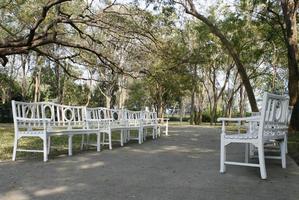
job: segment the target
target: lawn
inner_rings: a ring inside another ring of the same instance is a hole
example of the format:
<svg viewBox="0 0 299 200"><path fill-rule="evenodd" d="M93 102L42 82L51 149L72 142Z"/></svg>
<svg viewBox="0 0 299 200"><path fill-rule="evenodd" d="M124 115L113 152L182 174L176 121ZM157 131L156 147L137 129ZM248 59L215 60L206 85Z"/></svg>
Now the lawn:
<svg viewBox="0 0 299 200"><path fill-rule="evenodd" d="M14 136L13 124L0 123L0 161L12 159L13 144ZM53 157L61 155L67 155L68 153L67 145L68 145L68 136L52 136L51 139L51 152L49 156ZM38 138L22 138L19 142L19 148L28 149L28 148L33 149L42 149L42 140ZM17 158L34 159L42 159L42 153L17 152ZM75 135L73 138L73 154L80 152L81 140L81 135ZM90 141L96 141L95 135L90 135ZM116 139L117 135L114 134L112 139ZM88 147L91 149L95 149L95 147ZM103 147L106 148L108 147Z"/></svg>

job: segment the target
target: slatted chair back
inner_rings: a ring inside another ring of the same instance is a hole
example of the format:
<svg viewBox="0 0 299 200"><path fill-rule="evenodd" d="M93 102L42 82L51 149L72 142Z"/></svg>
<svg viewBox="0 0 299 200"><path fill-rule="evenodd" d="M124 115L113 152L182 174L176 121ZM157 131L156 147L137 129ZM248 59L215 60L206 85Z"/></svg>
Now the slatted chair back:
<svg viewBox="0 0 299 200"><path fill-rule="evenodd" d="M285 129L287 125L288 119L289 105L289 101L288 97L284 96L267 93L265 93L263 98L261 115L261 119L259 127L258 136L260 138L264 138L262 137L266 134L274 136L282 133Z"/></svg>
<svg viewBox="0 0 299 200"><path fill-rule="evenodd" d="M110 116L110 109L109 109L102 107L96 107L94 108L86 108L86 116L87 126L90 128L101 128L102 130L105 129L109 129L110 123L113 119Z"/></svg>
<svg viewBox="0 0 299 200"><path fill-rule="evenodd" d="M134 111L126 110L126 114L128 122L129 125L132 126L139 126L141 125L142 117L142 112L140 111Z"/></svg>
<svg viewBox="0 0 299 200"><path fill-rule="evenodd" d="M54 103L48 103L48 104L44 106L44 114L46 117L51 119L51 128L55 129L56 128L62 128L71 129L82 128L85 126L86 112L86 107L84 106L72 106L62 105Z"/></svg>
<svg viewBox="0 0 299 200"><path fill-rule="evenodd" d="M17 131L17 128L25 128L29 129L43 127L44 123L43 119L50 119L45 116L44 108L49 104L46 102L31 103L15 101L13 99L12 103L12 107L14 124Z"/></svg>
<svg viewBox="0 0 299 200"><path fill-rule="evenodd" d="M157 124L157 113L155 112L144 111L143 113L143 117L144 123L150 125Z"/></svg>
<svg viewBox="0 0 299 200"><path fill-rule="evenodd" d="M93 108L86 108L87 113L86 114L88 119L101 120L112 120L111 116L110 118L110 113L109 109L102 107L97 107Z"/></svg>
<svg viewBox="0 0 299 200"><path fill-rule="evenodd" d="M110 119L111 123L111 125L115 127L116 126L124 126L126 123L126 117L125 110L121 109L109 109L105 108L104 114L105 116L105 118Z"/></svg>

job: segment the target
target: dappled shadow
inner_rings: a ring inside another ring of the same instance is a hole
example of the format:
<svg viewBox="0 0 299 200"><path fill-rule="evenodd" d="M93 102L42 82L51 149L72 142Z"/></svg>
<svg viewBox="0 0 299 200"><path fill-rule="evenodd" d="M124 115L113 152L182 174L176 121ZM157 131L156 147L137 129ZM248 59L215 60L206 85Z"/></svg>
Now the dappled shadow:
<svg viewBox="0 0 299 200"><path fill-rule="evenodd" d="M169 137L163 136L156 140L147 139L141 146L134 142L127 144L123 147L116 147L112 151L106 150L99 152L92 150L77 154L71 157L63 156L57 156L44 163L40 160L19 160L15 162L8 161L0 164L0 200L15 199L69 199L73 200L78 199L174 199L214 199L248 199L248 195L252 190L256 194L249 199L296 199L299 194L297 187L299 183L299 170L292 160L288 160L289 165L286 170L281 169L277 161L267 162L267 167L269 179L262 182L259 177L259 170L255 168L228 167L227 173L222 175L218 172L219 168L219 130L215 129L195 128L178 128L170 127ZM235 159L242 159L244 147L236 145L229 149Z"/></svg>

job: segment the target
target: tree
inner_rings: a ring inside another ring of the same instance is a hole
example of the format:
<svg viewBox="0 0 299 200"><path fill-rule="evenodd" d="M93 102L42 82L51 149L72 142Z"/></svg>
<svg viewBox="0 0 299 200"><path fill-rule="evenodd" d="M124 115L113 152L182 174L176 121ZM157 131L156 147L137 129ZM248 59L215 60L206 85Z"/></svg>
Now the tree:
<svg viewBox="0 0 299 200"><path fill-rule="evenodd" d="M290 101L290 105L295 106L292 117L291 126L299 131L299 122L298 124L299 118L299 73L298 64L299 60L298 49L298 43L297 20L297 14L299 6L299 0L281 0L281 6L283 13L285 27L284 38L287 49L288 58L289 80L288 89L289 87Z"/></svg>
<svg viewBox="0 0 299 200"><path fill-rule="evenodd" d="M187 0L185 1L175 2L183 6L185 10L185 12L195 17L200 20L209 27L210 31L216 36L219 38L223 45L226 49L228 53L233 59L234 60L244 86L247 92L250 105L253 112L257 112L259 110L258 109L254 93L246 71L244 66L240 58L238 53L233 45L229 40L221 31L221 30L206 17L198 12L192 0Z"/></svg>

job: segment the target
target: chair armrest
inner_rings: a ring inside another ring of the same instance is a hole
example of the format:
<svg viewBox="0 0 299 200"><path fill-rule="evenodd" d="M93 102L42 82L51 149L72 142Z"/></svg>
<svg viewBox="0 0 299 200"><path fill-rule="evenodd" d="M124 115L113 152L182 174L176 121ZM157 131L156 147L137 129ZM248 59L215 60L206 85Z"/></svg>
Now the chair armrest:
<svg viewBox="0 0 299 200"><path fill-rule="evenodd" d="M52 119L46 118L25 118L17 117L16 120L22 122L50 122L51 120Z"/></svg>
<svg viewBox="0 0 299 200"><path fill-rule="evenodd" d="M47 118L27 118L17 117L16 120L17 122L26 123L31 126L31 125L36 126L37 124L40 128L42 126L44 130L45 131L46 131L51 121L51 119Z"/></svg>
<svg viewBox="0 0 299 200"><path fill-rule="evenodd" d="M239 134L241 131L241 122L249 122L249 125L251 128L252 124L253 123L258 122L260 120L260 116L252 116L250 117L245 117L229 118L223 118L225 117L219 118L217 119L218 123L220 120L222 123L222 134L226 134L225 126L226 122L237 122L238 126L237 125L238 131Z"/></svg>
<svg viewBox="0 0 299 200"><path fill-rule="evenodd" d="M218 118L217 121L219 122L221 121L226 122L224 121L229 122L239 122L243 121L250 122L258 122L260 120L260 116L253 116L249 117L245 117L229 118Z"/></svg>
<svg viewBox="0 0 299 200"><path fill-rule="evenodd" d="M111 118L108 118L104 119L85 119L86 122L95 122L108 121L113 121L113 119Z"/></svg>

